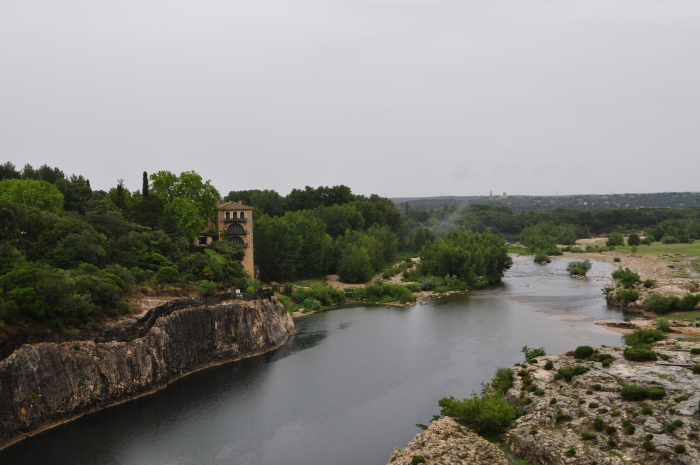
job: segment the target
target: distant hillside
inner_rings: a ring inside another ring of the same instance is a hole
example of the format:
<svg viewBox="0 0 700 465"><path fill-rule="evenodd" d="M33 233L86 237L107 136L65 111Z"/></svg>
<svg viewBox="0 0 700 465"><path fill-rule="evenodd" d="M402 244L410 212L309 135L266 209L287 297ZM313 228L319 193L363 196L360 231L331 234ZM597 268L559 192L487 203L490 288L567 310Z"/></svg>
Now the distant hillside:
<svg viewBox="0 0 700 465"><path fill-rule="evenodd" d="M528 196L524 195L488 196L448 196L419 198L415 197L393 198L394 203L399 207L405 208L404 204L408 203L408 207L413 210L433 210L445 207L478 204L510 207L515 214L527 211L541 212L561 208L583 210L591 210L625 208L674 208L681 209L691 207L700 207L700 192L667 192L665 193L593 195L551 196Z"/></svg>

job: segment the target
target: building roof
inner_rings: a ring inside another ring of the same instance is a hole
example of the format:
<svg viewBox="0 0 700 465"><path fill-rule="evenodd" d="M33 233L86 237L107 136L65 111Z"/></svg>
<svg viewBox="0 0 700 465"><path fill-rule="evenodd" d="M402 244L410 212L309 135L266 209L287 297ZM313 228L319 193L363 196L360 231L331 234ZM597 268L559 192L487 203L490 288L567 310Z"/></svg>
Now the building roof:
<svg viewBox="0 0 700 465"><path fill-rule="evenodd" d="M247 206L241 203L233 201L229 201L227 202L218 202L217 205L218 210L226 211L239 210L253 210L253 207Z"/></svg>

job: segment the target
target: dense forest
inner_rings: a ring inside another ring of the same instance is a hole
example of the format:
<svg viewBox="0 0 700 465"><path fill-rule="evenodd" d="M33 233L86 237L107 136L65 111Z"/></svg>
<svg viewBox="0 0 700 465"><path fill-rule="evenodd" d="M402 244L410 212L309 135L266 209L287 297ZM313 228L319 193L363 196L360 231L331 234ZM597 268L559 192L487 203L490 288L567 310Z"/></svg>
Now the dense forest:
<svg viewBox="0 0 700 465"><path fill-rule="evenodd" d="M235 200L253 207L255 263L261 282L246 274L239 263L244 253L241 246L216 240L208 247L192 247L189 241L200 233L222 199L218 190L195 172L142 174L142 189L130 192L119 179L108 191L92 189L88 180L79 175L66 176L59 168L24 166L20 171L10 161L0 166L0 327L90 328L106 317L131 312L127 297L140 294L190 295L194 290L206 296L226 287L253 290L266 282L286 282L337 274L346 283L367 283L380 273L386 278L401 273L409 287L376 283L356 293L377 302L389 295L402 301L411 300L411 291L479 288L497 283L511 264L504 239L520 239L532 252L561 253L557 245L575 244L576 239L600 233L611 233L644 231L648 240L687 242L700 237L700 208L672 209L626 209L586 211L566 209L516 214L509 207L474 204L418 210L405 203L400 209L389 199L375 195L356 195L346 186L293 189L286 197L272 190L230 191L222 200ZM318 288L312 298L322 303L343 297ZM420 264L415 267L409 256L420 256ZM391 269L398 256L406 260Z"/></svg>
<svg viewBox="0 0 700 465"><path fill-rule="evenodd" d="M251 290L263 284L246 274L239 263L244 250L229 242L214 241L209 247L192 247L189 240L201 232L221 197L217 189L194 172L142 174L142 189L130 193L120 180L108 191L92 189L88 180L79 175L66 176L59 168L26 166L19 170L10 161L0 167L0 327L26 328L45 325L53 328L92 327L105 317L128 313L130 309L125 297L137 292L189 295L194 290L206 295L228 287ZM415 253L433 237L427 228L409 226L390 200L374 195L367 197L354 195L347 186L294 189L285 198L273 191L230 192L223 200L234 199L254 207L255 243L255 261L264 282L318 277L337 272L347 282L364 283L393 260L398 251Z"/></svg>

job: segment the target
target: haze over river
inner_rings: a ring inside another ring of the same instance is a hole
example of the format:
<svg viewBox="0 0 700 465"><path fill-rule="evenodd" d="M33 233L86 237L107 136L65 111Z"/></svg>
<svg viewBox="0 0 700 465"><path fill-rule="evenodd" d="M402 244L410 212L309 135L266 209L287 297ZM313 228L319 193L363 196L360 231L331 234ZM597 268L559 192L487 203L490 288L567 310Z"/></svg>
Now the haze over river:
<svg viewBox="0 0 700 465"><path fill-rule="evenodd" d="M621 345L620 336L592 323L595 319L623 320L623 311L607 305L600 291L614 267L595 262L586 282L570 278L565 271L567 260L555 259L546 266L533 265L532 257L517 258L498 288L432 299L408 309L382 306L349 308L307 316L296 320L297 334L274 353L204 370L177 381L158 393L84 417L31 438L0 452L0 464L121 464L125 465L220 464L275 465L386 464L394 447L404 447L419 430L415 423L428 423L433 415L439 413L438 400L444 396L466 397L491 378L497 368L523 361L522 346L544 347L549 354L565 353L579 345Z"/></svg>

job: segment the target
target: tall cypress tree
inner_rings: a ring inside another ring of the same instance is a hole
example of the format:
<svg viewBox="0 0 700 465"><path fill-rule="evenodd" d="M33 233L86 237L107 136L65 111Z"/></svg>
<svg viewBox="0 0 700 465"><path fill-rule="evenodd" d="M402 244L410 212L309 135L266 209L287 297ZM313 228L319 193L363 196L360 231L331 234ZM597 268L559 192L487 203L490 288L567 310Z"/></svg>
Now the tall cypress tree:
<svg viewBox="0 0 700 465"><path fill-rule="evenodd" d="M143 174L143 178L142 195L144 198L148 197L149 193L149 187L148 176L146 171L144 171Z"/></svg>

